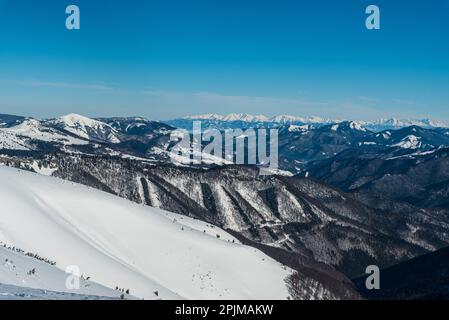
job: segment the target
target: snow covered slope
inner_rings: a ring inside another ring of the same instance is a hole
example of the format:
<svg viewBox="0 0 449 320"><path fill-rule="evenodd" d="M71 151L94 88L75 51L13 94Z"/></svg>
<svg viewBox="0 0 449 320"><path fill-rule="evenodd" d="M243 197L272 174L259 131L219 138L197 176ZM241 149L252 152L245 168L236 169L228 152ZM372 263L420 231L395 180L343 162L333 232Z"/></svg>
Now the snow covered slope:
<svg viewBox="0 0 449 320"><path fill-rule="evenodd" d="M10 126L4 128L0 127L0 149L13 150L24 150L28 151L36 149L36 144L41 143L51 143L59 146L72 145L84 145L88 143L87 141L76 138L69 135L54 128L47 126L41 121L31 118L22 120L19 124Z"/></svg>
<svg viewBox="0 0 449 320"><path fill-rule="evenodd" d="M25 287L9 285L1 284L0 282L0 300L63 300L111 300L119 298L114 298L102 296L82 295L73 293L52 291L44 289L37 289Z"/></svg>
<svg viewBox="0 0 449 320"><path fill-rule="evenodd" d="M86 299L97 297L120 298L121 292L105 287L94 282L81 279L79 289L70 290L65 284L67 279L70 275L50 264L19 252L0 246L0 299L4 299L25 294L30 297L42 298L75 299L73 298ZM35 291L30 289L39 289L47 291L52 291L52 293ZM83 297L77 297L73 295L83 295ZM23 287L29 288L24 291ZM17 288L13 287L20 287L23 289Z"/></svg>
<svg viewBox="0 0 449 320"><path fill-rule="evenodd" d="M284 279L292 272L254 248L241 245L231 236L218 228L197 220L136 204L96 190L61 180L0 166L0 241L57 262L57 267L63 269L71 265L79 266L82 274L92 277L93 281L111 288L129 288L132 295L149 299L284 299L289 296Z"/></svg>
<svg viewBox="0 0 449 320"><path fill-rule="evenodd" d="M17 136L17 135L6 130L0 128L0 151L1 149L12 150L32 150L32 146L31 146L27 143L28 139L21 137Z"/></svg>
<svg viewBox="0 0 449 320"><path fill-rule="evenodd" d="M87 144L87 142L70 136L61 132L60 132L53 128L47 126L40 121L35 119L30 118L25 120L21 123L17 125L3 130L12 134L22 137L26 137L33 140L37 140L47 142L53 142L63 144L73 144L80 145Z"/></svg>
<svg viewBox="0 0 449 320"><path fill-rule="evenodd" d="M48 123L73 134L79 137L89 140L116 143L120 142L117 131L109 125L105 123L76 114L69 114L53 120L49 120Z"/></svg>

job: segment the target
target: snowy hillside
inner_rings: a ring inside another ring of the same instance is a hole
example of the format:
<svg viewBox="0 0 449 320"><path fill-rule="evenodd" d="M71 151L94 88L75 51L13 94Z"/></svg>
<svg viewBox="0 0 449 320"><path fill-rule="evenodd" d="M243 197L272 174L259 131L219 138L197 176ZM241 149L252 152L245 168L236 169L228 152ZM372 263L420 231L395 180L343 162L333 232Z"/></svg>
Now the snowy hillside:
<svg viewBox="0 0 449 320"><path fill-rule="evenodd" d="M78 299L90 299L86 296L106 297L119 299L122 293L90 281L80 278L80 285L79 289L71 290L65 285L68 274L49 263L40 260L13 249L0 246L0 299L12 298L21 294L25 296L39 298L57 298L59 295L59 299L68 298L72 299L77 297L72 295L83 295ZM31 289L38 289L46 291L41 292ZM52 291L51 295L47 291Z"/></svg>
<svg viewBox="0 0 449 320"><path fill-rule="evenodd" d="M71 265L79 266L81 273L92 278L96 282L110 288L129 288L132 296L149 299L284 299L289 296L284 279L292 272L256 249L239 244L233 237L218 228L199 221L160 210L139 205L96 190L57 179L0 166L0 200L2 207L0 218L0 241L56 262L56 266L62 270Z"/></svg>
<svg viewBox="0 0 449 320"><path fill-rule="evenodd" d="M58 119L49 120L48 123L73 134L77 136L88 140L109 142L112 143L119 143L120 141L118 136L118 132L109 125L105 123L79 115L75 114L70 114L57 118Z"/></svg>
<svg viewBox="0 0 449 320"><path fill-rule="evenodd" d="M3 130L12 134L16 134L17 136L24 137L34 140L44 141L49 142L58 142L62 144L74 144L79 145L86 144L87 142L70 136L45 125L45 124L38 120L29 118L25 120L21 123L17 125Z"/></svg>
<svg viewBox="0 0 449 320"><path fill-rule="evenodd" d="M83 145L88 143L83 140L75 138L69 135L59 131L54 128L46 126L42 121L30 118L24 120L20 123L6 128L0 128L0 149L15 150L34 150L37 148L36 143L41 142L50 142L59 145Z"/></svg>
<svg viewBox="0 0 449 320"><path fill-rule="evenodd" d="M0 149L13 150L32 150L32 148L27 142L28 139L17 136L17 135L6 130L0 130Z"/></svg>
<svg viewBox="0 0 449 320"><path fill-rule="evenodd" d="M73 293L52 291L44 289L37 289L25 287L9 285L1 284L0 282L0 300L27 300L25 301L34 300L107 300L120 299L110 297L102 296L82 295Z"/></svg>

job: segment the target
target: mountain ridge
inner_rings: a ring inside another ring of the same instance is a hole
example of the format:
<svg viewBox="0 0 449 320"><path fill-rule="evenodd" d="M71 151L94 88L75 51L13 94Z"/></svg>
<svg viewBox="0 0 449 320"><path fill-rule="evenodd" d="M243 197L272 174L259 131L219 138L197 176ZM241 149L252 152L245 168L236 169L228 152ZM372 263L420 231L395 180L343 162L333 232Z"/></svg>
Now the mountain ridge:
<svg viewBox="0 0 449 320"><path fill-rule="evenodd" d="M449 126L446 122L434 120L426 118L418 119L409 119L387 118L372 120L359 120L337 119L332 119L313 116L309 117L305 117L289 115L280 115L269 117L262 115L254 115L242 113L243 114L230 114L226 115L214 114L207 114L188 116L180 118L178 120L200 120L205 121L228 122L260 123L293 124L316 124L321 125L351 121L356 123L361 126L374 131L380 131L390 129L396 129L411 126L420 126L424 128L448 128ZM168 120L168 123L176 123L177 119Z"/></svg>

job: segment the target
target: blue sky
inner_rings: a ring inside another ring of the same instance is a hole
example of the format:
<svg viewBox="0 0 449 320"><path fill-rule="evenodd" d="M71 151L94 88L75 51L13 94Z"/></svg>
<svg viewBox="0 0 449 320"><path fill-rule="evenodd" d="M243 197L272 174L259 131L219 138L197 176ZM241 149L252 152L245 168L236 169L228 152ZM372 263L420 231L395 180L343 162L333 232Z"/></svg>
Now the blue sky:
<svg viewBox="0 0 449 320"><path fill-rule="evenodd" d="M428 117L449 121L449 0L416 1L360 0L318 0L314 1L260 0L113 0L0 0L0 112L41 117L51 117L73 112L91 116L116 116L139 115L155 119L165 119L191 114L240 112L271 115L279 114L310 115L355 119L371 119L381 117ZM65 27L65 7L70 4L79 5L81 12L81 31L68 31ZM381 30L371 32L365 28L365 7L370 4L379 5L381 12Z"/></svg>

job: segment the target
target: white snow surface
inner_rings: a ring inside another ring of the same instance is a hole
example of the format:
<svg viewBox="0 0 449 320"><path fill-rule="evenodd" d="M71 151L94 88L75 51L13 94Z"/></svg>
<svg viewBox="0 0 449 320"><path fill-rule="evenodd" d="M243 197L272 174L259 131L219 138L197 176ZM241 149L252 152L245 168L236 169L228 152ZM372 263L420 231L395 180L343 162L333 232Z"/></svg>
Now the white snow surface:
<svg viewBox="0 0 449 320"><path fill-rule="evenodd" d="M285 299L289 296L284 280L292 271L255 249L241 244L228 234L219 228L197 220L134 203L91 188L54 178L6 167L0 167L0 241L57 262L57 267L63 270L68 266L74 265L79 266L81 273L92 277L93 281L110 288L129 288L135 297L148 299Z"/></svg>
<svg viewBox="0 0 449 320"><path fill-rule="evenodd" d="M421 138L414 135L408 135L407 137L403 138L400 142L393 145L393 146L398 147L405 149L416 149L420 147L421 145Z"/></svg>
<svg viewBox="0 0 449 320"><path fill-rule="evenodd" d="M38 120L30 118L17 125L9 128L0 128L0 149L17 150L33 150L35 149L31 142L34 140L48 142L53 142L65 145L84 145L89 142L75 138L44 125Z"/></svg>
<svg viewBox="0 0 449 320"><path fill-rule="evenodd" d="M89 118L76 114L69 114L66 115L50 121L50 122L58 125L65 129L65 130L85 139L90 139L92 133L99 135L103 135L109 132L106 140L112 143L118 143L120 142L117 131L107 124L103 122Z"/></svg>
<svg viewBox="0 0 449 320"><path fill-rule="evenodd" d="M71 137L65 134L60 133L51 128L43 126L39 120L33 119L31 118L26 120L20 124L3 130L14 133L20 136L27 137L32 139L44 141L51 142L51 141L58 142L65 144L75 144L80 145L87 144L87 142L76 138Z"/></svg>
<svg viewBox="0 0 449 320"><path fill-rule="evenodd" d="M15 134L8 131L4 129L0 129L0 149L15 150L23 150L27 151L32 150L32 147L28 145L24 138L19 137Z"/></svg>
<svg viewBox="0 0 449 320"><path fill-rule="evenodd" d="M0 246L0 284L6 285L10 288L7 290L6 286L0 286L0 299L5 298L20 290L16 289L12 291L9 286L15 286L29 289L21 291L22 295L31 289L40 289L53 292L114 298L119 299L122 293L117 291L79 277L79 288L71 289L65 285L67 280L71 275L48 263L38 260L33 257L27 256L23 253L13 251Z"/></svg>

